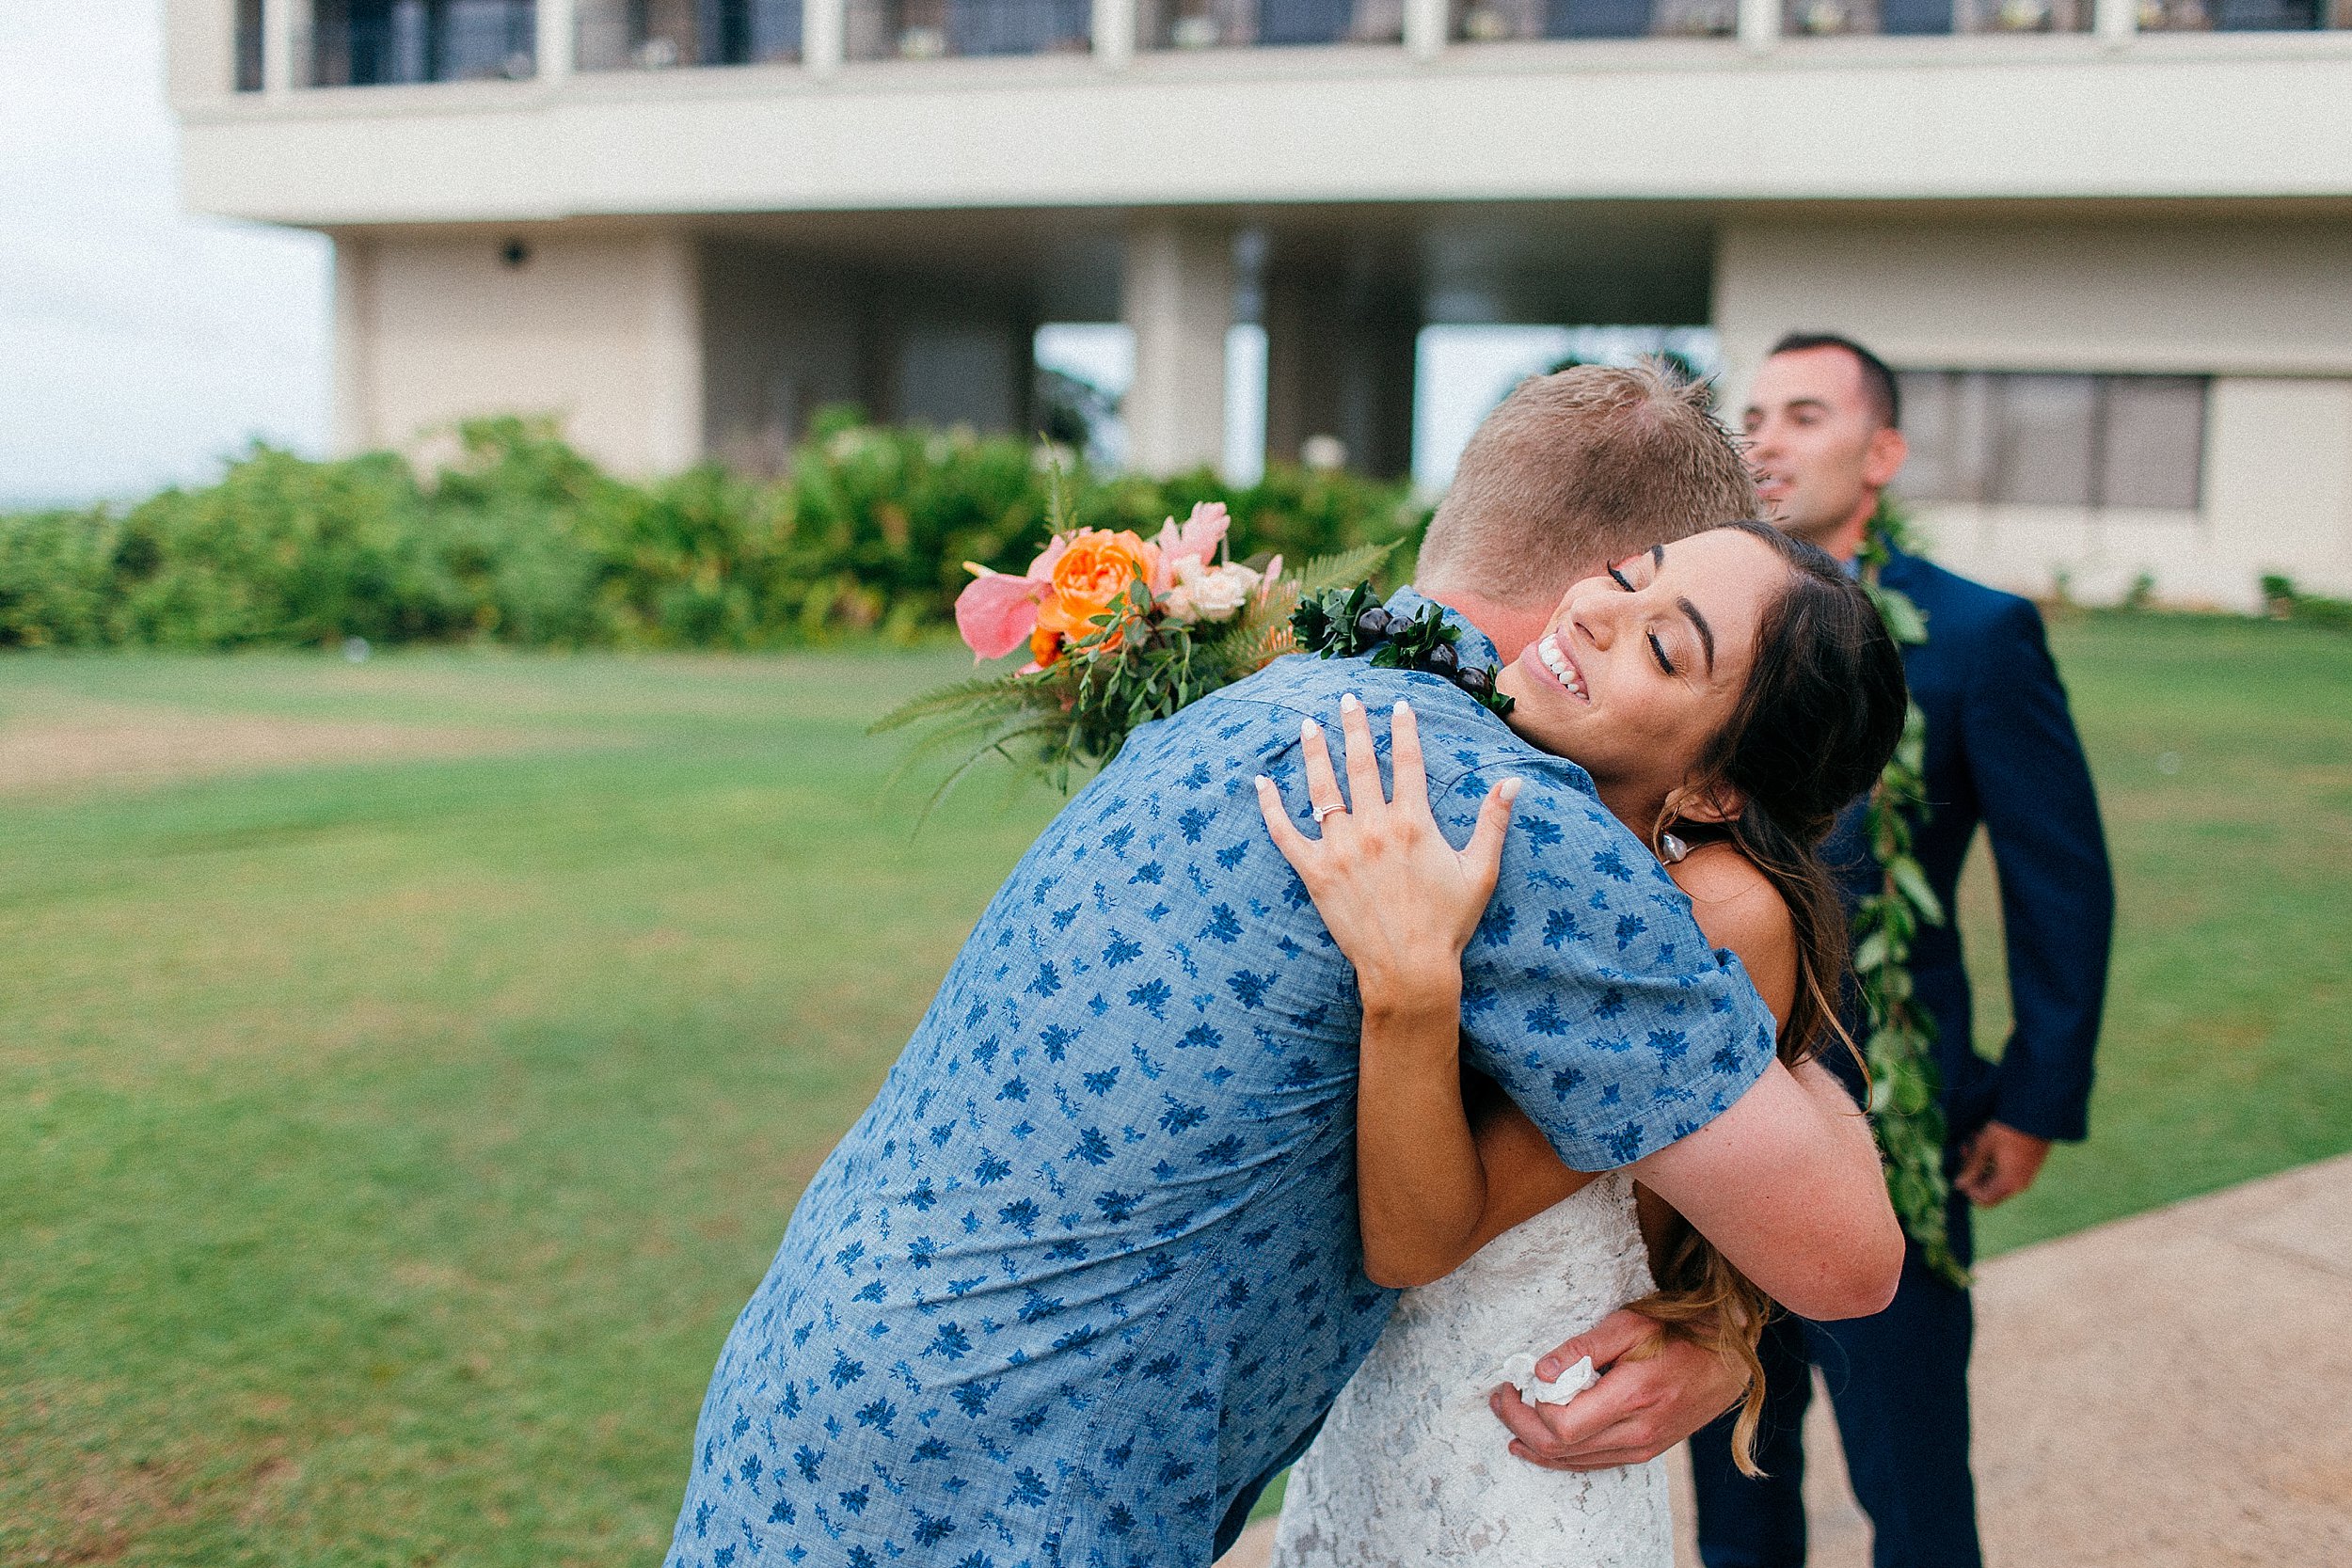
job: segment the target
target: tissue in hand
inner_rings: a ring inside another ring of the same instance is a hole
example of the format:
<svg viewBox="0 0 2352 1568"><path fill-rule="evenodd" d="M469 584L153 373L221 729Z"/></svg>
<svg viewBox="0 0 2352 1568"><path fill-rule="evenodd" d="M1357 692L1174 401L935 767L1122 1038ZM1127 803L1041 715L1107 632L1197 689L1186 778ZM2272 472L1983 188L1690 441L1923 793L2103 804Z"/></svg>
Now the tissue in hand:
<svg viewBox="0 0 2352 1568"><path fill-rule="evenodd" d="M1535 1377L1537 1356L1523 1352L1506 1359L1499 1373L1499 1380L1511 1383L1528 1402L1564 1405L1597 1382L1599 1377L1589 1356L1581 1358L1549 1383Z"/></svg>

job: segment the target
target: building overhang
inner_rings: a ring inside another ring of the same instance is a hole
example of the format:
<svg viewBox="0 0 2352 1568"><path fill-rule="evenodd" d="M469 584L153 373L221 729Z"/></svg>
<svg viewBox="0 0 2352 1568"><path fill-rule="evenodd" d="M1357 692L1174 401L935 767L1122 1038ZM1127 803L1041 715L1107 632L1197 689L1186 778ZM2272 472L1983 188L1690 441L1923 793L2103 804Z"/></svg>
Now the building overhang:
<svg viewBox="0 0 2352 1568"><path fill-rule="evenodd" d="M850 64L826 75L785 65L578 74L551 82L470 83L181 98L185 202L202 213L316 228L691 214L1447 202L1677 201L1701 203L2302 200L2352 198L2352 34L2143 37L2121 43L2085 36L1794 40L1756 55L1726 40L1460 46L1424 62L1396 48L1350 47L1142 55L1113 70L1088 56Z"/></svg>

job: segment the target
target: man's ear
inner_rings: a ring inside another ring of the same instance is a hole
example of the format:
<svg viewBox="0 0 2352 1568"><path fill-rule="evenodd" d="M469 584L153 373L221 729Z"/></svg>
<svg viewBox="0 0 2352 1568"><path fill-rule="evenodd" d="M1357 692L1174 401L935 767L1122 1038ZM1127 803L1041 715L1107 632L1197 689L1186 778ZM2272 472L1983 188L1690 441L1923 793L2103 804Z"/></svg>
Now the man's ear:
<svg viewBox="0 0 2352 1568"><path fill-rule="evenodd" d="M1908 451L1906 438L1899 429L1883 426L1874 432L1866 449L1863 477L1866 484L1873 489L1883 489L1892 482L1906 461Z"/></svg>
<svg viewBox="0 0 2352 1568"><path fill-rule="evenodd" d="M1711 784L1679 788L1669 794L1666 805L1668 816L1693 822L1720 824L1738 820L1744 809L1744 796L1731 785L1720 782Z"/></svg>

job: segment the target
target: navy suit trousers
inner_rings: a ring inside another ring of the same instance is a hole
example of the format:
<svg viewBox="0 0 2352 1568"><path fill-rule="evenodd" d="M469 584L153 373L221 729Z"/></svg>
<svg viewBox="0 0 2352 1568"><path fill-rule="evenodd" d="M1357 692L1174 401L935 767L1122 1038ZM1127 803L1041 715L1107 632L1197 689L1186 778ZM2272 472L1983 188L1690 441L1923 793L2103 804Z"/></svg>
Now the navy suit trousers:
<svg viewBox="0 0 2352 1568"><path fill-rule="evenodd" d="M1802 1424L1814 1391L1812 1369L1819 1366L1837 1421L1851 1484L1874 1530L1874 1568L1981 1568L1971 1473L1966 1373L1974 1328L1970 1295L1931 1274L1913 1243L1895 1301L1873 1317L1823 1323L1781 1314L1767 1327L1759 1350L1766 1370L1766 1408L1755 1449L1763 1479L1743 1477L1731 1464L1728 1414L1693 1437L1691 1446L1698 1501L1700 1555L1707 1568L1802 1568L1807 1554ZM1950 1220L1954 1248L1964 1262L1972 1255L1968 1205L1955 1196Z"/></svg>

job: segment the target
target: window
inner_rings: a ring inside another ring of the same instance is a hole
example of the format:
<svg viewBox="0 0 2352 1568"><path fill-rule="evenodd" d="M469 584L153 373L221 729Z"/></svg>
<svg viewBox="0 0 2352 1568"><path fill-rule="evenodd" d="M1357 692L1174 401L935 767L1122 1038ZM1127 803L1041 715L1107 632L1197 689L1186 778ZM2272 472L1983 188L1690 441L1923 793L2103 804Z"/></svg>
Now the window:
<svg viewBox="0 0 2352 1568"><path fill-rule="evenodd" d="M2206 380L2197 377L1905 371L1899 377L1911 457L1895 487L1906 498L1923 501L1977 501L2026 506L2191 511L2200 505Z"/></svg>
<svg viewBox="0 0 2352 1568"><path fill-rule="evenodd" d="M322 87L529 77L534 73L535 9L533 0L314 0L310 82Z"/></svg>
<svg viewBox="0 0 2352 1568"><path fill-rule="evenodd" d="M241 92L258 92L264 87L262 0L237 0L234 15L234 90Z"/></svg>

